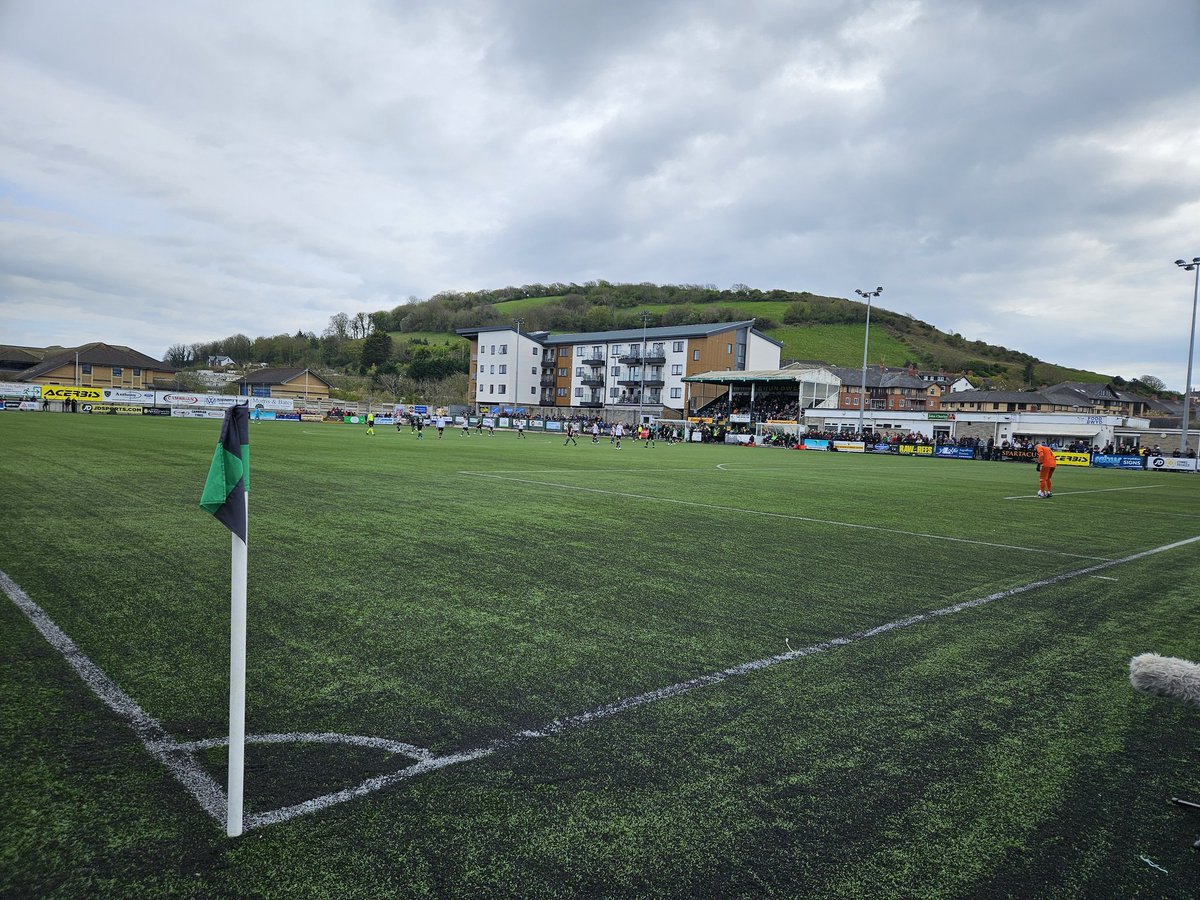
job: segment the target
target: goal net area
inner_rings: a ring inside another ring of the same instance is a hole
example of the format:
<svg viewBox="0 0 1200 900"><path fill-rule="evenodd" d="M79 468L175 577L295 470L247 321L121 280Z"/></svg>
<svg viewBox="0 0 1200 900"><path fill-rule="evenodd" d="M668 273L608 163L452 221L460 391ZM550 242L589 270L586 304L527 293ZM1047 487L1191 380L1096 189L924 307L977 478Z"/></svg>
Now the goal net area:
<svg viewBox="0 0 1200 900"><path fill-rule="evenodd" d="M796 444L804 432L803 426L797 423L781 423L759 422L755 428L755 439L757 444L764 445L792 446Z"/></svg>

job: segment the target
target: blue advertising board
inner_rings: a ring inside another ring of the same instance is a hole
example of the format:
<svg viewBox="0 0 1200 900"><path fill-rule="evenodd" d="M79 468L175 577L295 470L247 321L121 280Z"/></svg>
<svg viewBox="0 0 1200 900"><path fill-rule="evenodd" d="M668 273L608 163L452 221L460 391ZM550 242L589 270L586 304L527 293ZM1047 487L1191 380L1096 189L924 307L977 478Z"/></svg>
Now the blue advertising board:
<svg viewBox="0 0 1200 900"><path fill-rule="evenodd" d="M1091 457L1093 467L1107 468L1130 469L1142 470L1143 466L1141 457L1128 455L1095 454Z"/></svg>
<svg viewBox="0 0 1200 900"><path fill-rule="evenodd" d="M969 447L960 447L944 445L940 445L935 448L935 455L939 458L947 458L970 459L974 459L974 449Z"/></svg>

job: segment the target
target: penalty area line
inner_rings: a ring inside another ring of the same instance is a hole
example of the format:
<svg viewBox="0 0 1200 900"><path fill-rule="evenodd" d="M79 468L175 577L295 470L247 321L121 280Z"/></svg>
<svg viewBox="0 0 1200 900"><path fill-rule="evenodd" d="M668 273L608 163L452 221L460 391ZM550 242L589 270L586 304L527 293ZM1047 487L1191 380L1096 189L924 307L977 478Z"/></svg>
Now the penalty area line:
<svg viewBox="0 0 1200 900"><path fill-rule="evenodd" d="M502 474L465 471L459 471L461 475L576 491L666 503L801 522L892 534L1002 549L1088 560L1109 561L1110 557L1079 554L1043 548L1012 545L931 533L916 532L882 526L854 523L781 513L649 495L507 476Z"/></svg>

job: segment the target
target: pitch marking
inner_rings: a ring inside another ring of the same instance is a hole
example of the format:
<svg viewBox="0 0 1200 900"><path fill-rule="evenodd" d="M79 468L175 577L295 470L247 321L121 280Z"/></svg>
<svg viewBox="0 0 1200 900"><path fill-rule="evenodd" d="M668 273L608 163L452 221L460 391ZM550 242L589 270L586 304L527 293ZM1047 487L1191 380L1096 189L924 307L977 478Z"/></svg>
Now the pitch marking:
<svg viewBox="0 0 1200 900"><path fill-rule="evenodd" d="M394 773L367 779L356 786L287 807L246 816L246 829L283 822L304 814L316 812L429 772L478 759L645 705L785 663L1000 600L1182 547L1200 541L1200 535L942 608L793 650L785 638L788 652L755 660L552 721L539 729L524 730L483 746L437 757L424 749L387 739L325 733L270 734L247 737L248 743L321 742L340 743L384 749L416 758L418 762ZM220 787L198 764L193 751L222 745L222 740L178 742L92 663L40 607L4 573L0 571L0 587L101 700L127 722L152 756L159 760L218 824L224 823L227 797Z"/></svg>
<svg viewBox="0 0 1200 900"><path fill-rule="evenodd" d="M511 477L490 473L462 471L462 475L481 477L526 484L660 502L802 522L878 532L1026 552L1062 556L1079 559L1108 561L1109 557L1078 554L1048 549L1004 544L937 534L907 531L889 527L847 522L706 503L574 485Z"/></svg>
<svg viewBox="0 0 1200 900"><path fill-rule="evenodd" d="M1146 485L1142 486L1107 489L1082 490L1059 492L1054 492L1054 497L1082 494L1086 494L1151 489L1161 487L1164 485ZM1032 495L1022 495L1007 497L1003 498L1006 500L1020 500L1039 499L1036 494Z"/></svg>

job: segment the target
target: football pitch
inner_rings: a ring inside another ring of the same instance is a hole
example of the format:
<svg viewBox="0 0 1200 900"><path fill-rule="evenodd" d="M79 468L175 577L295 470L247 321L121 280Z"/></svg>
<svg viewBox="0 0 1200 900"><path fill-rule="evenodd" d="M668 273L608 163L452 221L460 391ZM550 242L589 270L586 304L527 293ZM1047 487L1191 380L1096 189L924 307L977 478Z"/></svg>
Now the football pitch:
<svg viewBox="0 0 1200 900"><path fill-rule="evenodd" d="M0 894L7 896L150 896L1193 897L1200 894L1200 814L1170 804L1172 795L1200 800L1200 713L1131 690L1127 661L1146 650L1200 661L1200 477L1059 467L1053 499L1038 500L1032 465L640 442L563 445L563 435L424 431L268 422L251 425L245 836L226 839L223 828L229 661L229 532L197 506L220 421L13 413L0 416L0 631Z"/></svg>

